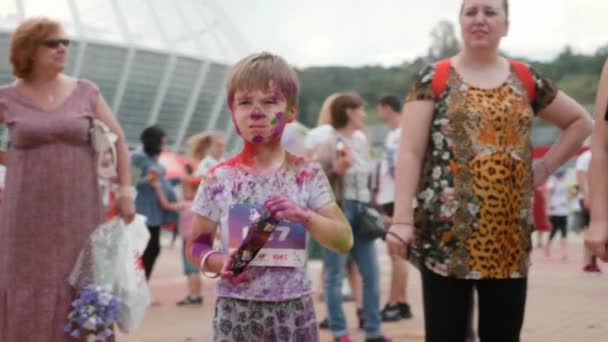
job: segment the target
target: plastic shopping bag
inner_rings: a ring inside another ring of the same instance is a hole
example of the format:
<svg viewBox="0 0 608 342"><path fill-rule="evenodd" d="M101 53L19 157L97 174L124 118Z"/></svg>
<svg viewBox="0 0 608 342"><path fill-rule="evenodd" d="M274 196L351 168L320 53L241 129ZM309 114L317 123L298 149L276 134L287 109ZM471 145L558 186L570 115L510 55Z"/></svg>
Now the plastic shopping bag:
<svg viewBox="0 0 608 342"><path fill-rule="evenodd" d="M116 287L118 294L122 299L121 319L117 322L121 331L126 332L131 332L137 328L144 318L146 311L150 304L150 294L145 275L142 259L142 255L148 242L150 235L145 223L145 217L137 215L133 222L128 225L125 230L125 246L127 253L117 269Z"/></svg>
<svg viewBox="0 0 608 342"><path fill-rule="evenodd" d="M99 226L90 237L87 244L80 254L68 280L71 285L77 288L84 288L88 285L110 286L114 295L121 299L121 315L117 323L122 332L131 332L140 324L150 303L150 294L141 257L149 239L149 233L145 224L145 217L138 214L131 224L126 225L122 219L117 217Z"/></svg>

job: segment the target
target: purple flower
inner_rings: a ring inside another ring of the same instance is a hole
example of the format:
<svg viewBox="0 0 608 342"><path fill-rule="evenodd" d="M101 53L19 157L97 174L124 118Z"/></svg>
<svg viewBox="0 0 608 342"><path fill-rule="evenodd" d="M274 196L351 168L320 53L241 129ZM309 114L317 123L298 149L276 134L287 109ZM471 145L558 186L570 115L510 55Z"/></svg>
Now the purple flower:
<svg viewBox="0 0 608 342"><path fill-rule="evenodd" d="M121 307L122 303L120 299L112 294L110 286L98 286L88 285L80 290L78 297L72 303L72 309L67 318L68 322L64 327L64 331L69 333L71 337L79 338L82 331L90 336L94 336L96 341L103 341L113 334L112 329L113 324L121 317Z"/></svg>

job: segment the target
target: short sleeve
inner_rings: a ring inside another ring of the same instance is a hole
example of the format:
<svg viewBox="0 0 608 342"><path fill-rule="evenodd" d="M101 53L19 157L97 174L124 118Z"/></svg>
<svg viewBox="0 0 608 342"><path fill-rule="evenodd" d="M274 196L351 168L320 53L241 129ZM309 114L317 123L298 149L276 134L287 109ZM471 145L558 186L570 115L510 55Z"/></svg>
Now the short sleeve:
<svg viewBox="0 0 608 342"><path fill-rule="evenodd" d="M306 185L308 189L309 197L307 203L307 207L315 211L317 211L327 204L335 201L334 195L328 180L321 166L316 162L310 162L305 172L301 172L299 176L307 176L308 180Z"/></svg>
<svg viewBox="0 0 608 342"><path fill-rule="evenodd" d="M435 100L435 96L434 92L432 88L432 83L435 72L435 65L429 65L421 70L416 76L413 81L413 83L407 96L406 97L405 102Z"/></svg>
<svg viewBox="0 0 608 342"><path fill-rule="evenodd" d="M536 89L535 96L532 106L535 114L540 112L553 102L558 93L558 89L552 81L548 79L543 77L532 68L531 67L532 74L535 84Z"/></svg>
<svg viewBox="0 0 608 342"><path fill-rule="evenodd" d="M575 167L576 171L588 171L591 157L591 152L588 150L584 152L577 158Z"/></svg>
<svg viewBox="0 0 608 342"><path fill-rule="evenodd" d="M88 80L84 79L80 81L84 89L85 98L87 99L90 107L91 113L96 113L96 110L100 94L99 88L96 84Z"/></svg>
<svg viewBox="0 0 608 342"><path fill-rule="evenodd" d="M210 173L200 184L193 202L192 210L196 213L209 219L215 222L219 222L223 214L223 208L225 208L227 203L230 190L225 182L220 181L228 178L226 175L222 176L217 173L222 171L221 169L217 169L210 172Z"/></svg>

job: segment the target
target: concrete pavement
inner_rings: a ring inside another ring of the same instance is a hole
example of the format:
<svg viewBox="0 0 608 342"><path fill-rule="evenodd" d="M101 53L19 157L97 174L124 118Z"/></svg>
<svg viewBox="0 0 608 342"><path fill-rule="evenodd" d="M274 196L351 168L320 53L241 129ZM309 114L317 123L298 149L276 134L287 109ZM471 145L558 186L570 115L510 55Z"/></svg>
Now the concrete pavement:
<svg viewBox="0 0 608 342"><path fill-rule="evenodd" d="M558 242L554 244L554 257L546 258L540 249L533 252L533 266L529 282L529 290L526 317L522 335L522 342L559 342L563 341L600 342L608 341L608 264L602 265L606 274L600 275L588 275L582 273L582 237L571 234L568 246L568 260L562 260L559 250ZM214 295L214 282L204 278L204 304L200 307L178 307L174 304L185 296L186 290L185 279L181 274L181 245L178 241L174 247L168 247L166 239L151 282L154 299L161 304L151 307L142 326L135 333L128 335L118 334L118 342L153 342L212 341L212 333L211 322L213 317ZM411 320L384 324L383 329L395 342L416 341L424 341L421 294L421 287L418 272L410 266L409 299L415 317ZM390 273L390 263L383 244L379 241L378 250L380 258L383 299L387 292ZM364 337L356 327L355 308L353 302L346 302L345 307L353 341L363 341ZM319 261L311 261L309 268L314 284L318 283L320 268ZM325 303L316 300L317 317L319 320L326 316ZM322 332L321 342L331 341L330 333Z"/></svg>

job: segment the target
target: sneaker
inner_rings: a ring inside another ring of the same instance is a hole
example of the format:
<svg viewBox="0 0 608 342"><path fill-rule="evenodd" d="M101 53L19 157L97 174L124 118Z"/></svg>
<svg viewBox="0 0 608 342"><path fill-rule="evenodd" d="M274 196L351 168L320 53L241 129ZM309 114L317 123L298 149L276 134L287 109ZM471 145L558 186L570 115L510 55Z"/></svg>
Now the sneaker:
<svg viewBox="0 0 608 342"><path fill-rule="evenodd" d="M330 329L329 328L329 320L327 316L325 319L321 320L318 324L319 329L324 330Z"/></svg>
<svg viewBox="0 0 608 342"><path fill-rule="evenodd" d="M366 337L365 342L390 342L393 340L389 338L384 336L380 336L382 337L372 338L367 338Z"/></svg>
<svg viewBox="0 0 608 342"><path fill-rule="evenodd" d="M358 325L359 329L364 329L364 323L363 312L361 308L358 308L356 313L358 318Z"/></svg>
<svg viewBox="0 0 608 342"><path fill-rule="evenodd" d="M360 330L364 328L364 322L362 309L357 309L358 326ZM319 329L324 330L330 329L329 328L329 320L327 316L325 319L321 320L318 324Z"/></svg>
<svg viewBox="0 0 608 342"><path fill-rule="evenodd" d="M401 309L400 304L391 304L387 303L381 312L382 321L385 322L393 322L398 321L402 318L401 313Z"/></svg>
<svg viewBox="0 0 608 342"><path fill-rule="evenodd" d="M195 306L199 306L203 304L203 298L199 296L200 297L193 297L187 296L186 298L176 303L177 306L188 306L192 305Z"/></svg>
<svg viewBox="0 0 608 342"><path fill-rule="evenodd" d="M413 316L409 304L405 303L399 303L399 307L402 320L403 319L411 319Z"/></svg>
<svg viewBox="0 0 608 342"><path fill-rule="evenodd" d="M588 264L583 268L583 272L588 273L602 273L600 268L599 268L597 264Z"/></svg>

